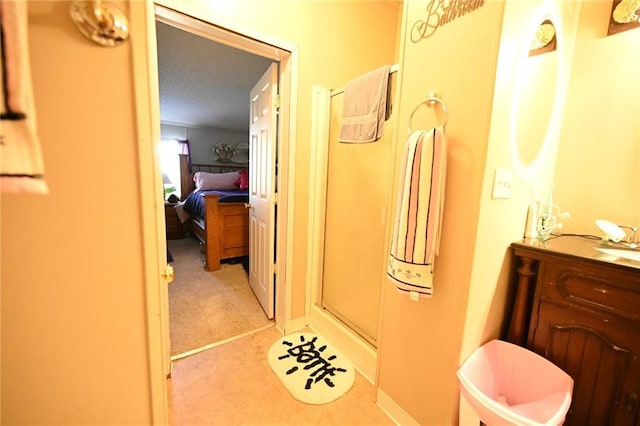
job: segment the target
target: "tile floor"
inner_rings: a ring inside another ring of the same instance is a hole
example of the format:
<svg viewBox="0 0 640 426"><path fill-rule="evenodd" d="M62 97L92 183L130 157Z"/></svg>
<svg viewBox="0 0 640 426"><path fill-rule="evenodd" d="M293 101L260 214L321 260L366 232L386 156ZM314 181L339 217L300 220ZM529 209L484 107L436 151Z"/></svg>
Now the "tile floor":
<svg viewBox="0 0 640 426"><path fill-rule="evenodd" d="M168 381L169 416L170 424L175 426L208 425L388 425L395 424L375 405L375 388L357 372L354 385L348 392L337 400L325 405L309 405L294 399L270 368L267 359L268 348L281 336L275 327L267 329L174 362L172 376Z"/></svg>

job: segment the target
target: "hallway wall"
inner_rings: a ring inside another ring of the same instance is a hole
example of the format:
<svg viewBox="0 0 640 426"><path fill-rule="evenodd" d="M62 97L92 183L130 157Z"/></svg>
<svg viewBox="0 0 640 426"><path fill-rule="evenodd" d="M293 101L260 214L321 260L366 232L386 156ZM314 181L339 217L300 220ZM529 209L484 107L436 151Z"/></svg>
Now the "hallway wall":
<svg viewBox="0 0 640 426"><path fill-rule="evenodd" d="M213 151L215 144L224 143L231 145L241 144L248 144L249 133L225 129L209 127L197 127L185 125L161 123L161 135L162 139L187 139L189 142L192 160L193 163L210 164L215 161L217 157ZM247 153L243 152L234 157L234 160L246 159Z"/></svg>
<svg viewBox="0 0 640 426"><path fill-rule="evenodd" d="M50 191L47 195L1 194L2 308L2 424L147 424L151 423L150 391L141 231L141 220L131 48L130 42L110 49L99 46L83 37L70 19L66 2L28 1L29 43L38 131L42 146L46 178ZM116 5L128 14L127 3L118 1Z"/></svg>

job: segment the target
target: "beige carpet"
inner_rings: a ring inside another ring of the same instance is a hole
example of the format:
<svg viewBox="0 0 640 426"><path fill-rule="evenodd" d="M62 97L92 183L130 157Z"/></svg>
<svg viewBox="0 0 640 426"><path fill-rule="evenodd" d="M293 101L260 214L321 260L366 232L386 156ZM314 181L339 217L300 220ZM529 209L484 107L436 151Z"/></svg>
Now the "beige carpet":
<svg viewBox="0 0 640 426"><path fill-rule="evenodd" d="M272 323L265 315L249 285L247 274L240 263L233 264L223 263L220 271L206 272L202 266L203 256L200 252L198 242L195 238L188 237L180 240L168 240L168 247L174 260L172 264L175 271L175 281L169 285L169 299L171 354L173 356L252 331Z"/></svg>
<svg viewBox="0 0 640 426"><path fill-rule="evenodd" d="M320 405L305 404L293 398L269 366L267 359L268 349L282 336L274 326L259 332L174 362L171 379L167 381L169 404L169 424L173 426L220 425L267 426L300 425L372 426L376 425L393 426L394 424L376 404L376 388L356 371L354 385L343 396L328 404Z"/></svg>

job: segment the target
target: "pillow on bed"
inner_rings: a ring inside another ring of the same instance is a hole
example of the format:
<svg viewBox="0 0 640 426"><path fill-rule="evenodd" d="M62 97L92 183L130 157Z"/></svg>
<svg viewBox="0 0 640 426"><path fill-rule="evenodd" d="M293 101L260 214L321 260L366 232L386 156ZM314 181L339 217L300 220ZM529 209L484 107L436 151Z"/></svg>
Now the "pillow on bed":
<svg viewBox="0 0 640 426"><path fill-rule="evenodd" d="M196 190L228 190L237 189L235 183L239 178L239 172L218 173L196 172L193 178Z"/></svg>
<svg viewBox="0 0 640 426"><path fill-rule="evenodd" d="M239 172L239 177L235 184L240 190L247 189L249 186L249 178L248 169L241 169Z"/></svg>

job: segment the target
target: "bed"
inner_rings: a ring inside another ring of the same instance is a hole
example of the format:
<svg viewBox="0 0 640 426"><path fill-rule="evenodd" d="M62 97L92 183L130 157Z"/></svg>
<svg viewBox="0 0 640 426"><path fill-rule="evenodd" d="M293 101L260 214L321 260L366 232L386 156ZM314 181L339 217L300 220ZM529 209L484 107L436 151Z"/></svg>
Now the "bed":
<svg viewBox="0 0 640 426"><path fill-rule="evenodd" d="M249 211L246 206L249 196L248 188L243 184L243 188L227 189L211 189L197 190L194 175L198 172L216 173L229 174L229 170L246 171L247 167L232 165L223 167L211 165L195 164L189 165L187 155L181 155L180 162L182 200L180 204L188 214L189 229L195 237L199 239L205 254L204 268L209 271L220 270L221 260L249 255Z"/></svg>

